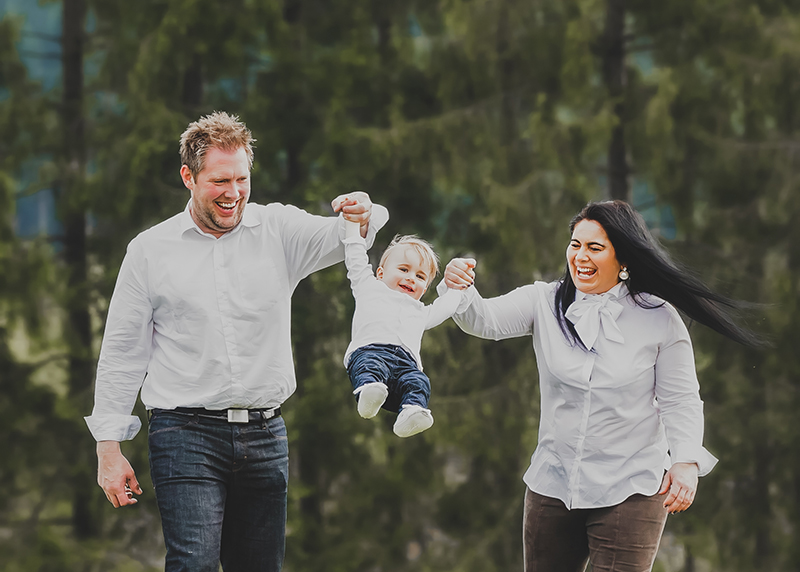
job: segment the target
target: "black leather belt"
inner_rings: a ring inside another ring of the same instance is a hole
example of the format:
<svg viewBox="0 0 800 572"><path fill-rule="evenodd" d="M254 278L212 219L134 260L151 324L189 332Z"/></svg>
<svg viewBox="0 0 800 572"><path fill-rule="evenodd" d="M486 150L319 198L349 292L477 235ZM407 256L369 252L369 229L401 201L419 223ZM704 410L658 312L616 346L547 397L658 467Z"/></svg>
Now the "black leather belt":
<svg viewBox="0 0 800 572"><path fill-rule="evenodd" d="M152 409L151 414L166 413L176 413L186 415L192 415L205 418L209 418L221 421L226 421L230 423L245 423L266 421L282 415L280 407L268 409L233 409L213 410L202 408L178 407L173 409Z"/></svg>

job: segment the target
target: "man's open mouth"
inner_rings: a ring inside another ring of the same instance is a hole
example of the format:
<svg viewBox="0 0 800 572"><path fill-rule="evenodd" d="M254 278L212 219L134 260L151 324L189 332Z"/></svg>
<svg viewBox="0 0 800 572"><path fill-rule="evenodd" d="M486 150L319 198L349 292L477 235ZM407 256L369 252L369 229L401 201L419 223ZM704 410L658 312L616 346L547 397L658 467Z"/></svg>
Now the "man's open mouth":
<svg viewBox="0 0 800 572"><path fill-rule="evenodd" d="M238 202L238 201L227 202L215 201L215 203L219 208L225 212L230 212L234 210Z"/></svg>

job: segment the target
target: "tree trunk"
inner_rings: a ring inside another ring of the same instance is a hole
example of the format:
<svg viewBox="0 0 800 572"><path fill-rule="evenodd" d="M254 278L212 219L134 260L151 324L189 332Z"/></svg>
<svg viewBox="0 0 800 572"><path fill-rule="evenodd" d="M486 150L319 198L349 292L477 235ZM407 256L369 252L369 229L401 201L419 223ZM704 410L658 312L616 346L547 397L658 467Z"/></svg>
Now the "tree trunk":
<svg viewBox="0 0 800 572"><path fill-rule="evenodd" d="M771 447L768 424L767 381L754 373L752 380L752 391L751 409L755 417L761 420L761 425L756 427L753 433L754 440L753 447L754 455L755 479L751 509L756 513L750 515L756 523L755 540L754 569L766 572L771 569L771 551L771 528L773 520L769 490L772 460ZM763 367L762 361L754 358L754 362L759 364L754 371L761 372Z"/></svg>
<svg viewBox="0 0 800 572"><path fill-rule="evenodd" d="M629 172L624 135L625 116L624 97L624 89L626 81L625 62L625 9L624 0L607 0L607 9L602 51L604 80L609 96L614 103L614 111L617 121L613 130L608 150L607 169L608 186L607 186L609 198L630 201L630 193L628 180Z"/></svg>
<svg viewBox="0 0 800 572"><path fill-rule="evenodd" d="M67 277L66 308L66 338L69 345L68 380L71 399L77 411L89 411L93 371L91 351L91 330L87 281L86 207L84 190L86 157L85 126L83 111L83 80L84 30L86 11L85 0L64 0L62 22L62 63L63 85L62 111L64 164L59 205L64 231L63 256ZM91 508L95 490L91 438L81 423L72 442L75 448L72 479L73 507L72 519L75 533L78 538L88 538L97 532L96 520L92 517Z"/></svg>
<svg viewBox="0 0 800 572"><path fill-rule="evenodd" d="M204 93L202 59L200 54L195 53L192 59L191 65L185 71L183 77L182 102L188 115L194 117L198 112L202 104Z"/></svg>

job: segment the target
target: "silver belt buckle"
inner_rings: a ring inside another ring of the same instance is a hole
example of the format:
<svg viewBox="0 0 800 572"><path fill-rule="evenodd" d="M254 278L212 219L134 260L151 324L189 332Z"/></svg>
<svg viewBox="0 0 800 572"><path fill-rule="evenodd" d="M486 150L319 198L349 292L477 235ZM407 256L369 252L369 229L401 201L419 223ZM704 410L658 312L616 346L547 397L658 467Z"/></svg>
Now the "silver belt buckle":
<svg viewBox="0 0 800 572"><path fill-rule="evenodd" d="M227 411L228 423L249 423L249 411L245 409L228 409Z"/></svg>

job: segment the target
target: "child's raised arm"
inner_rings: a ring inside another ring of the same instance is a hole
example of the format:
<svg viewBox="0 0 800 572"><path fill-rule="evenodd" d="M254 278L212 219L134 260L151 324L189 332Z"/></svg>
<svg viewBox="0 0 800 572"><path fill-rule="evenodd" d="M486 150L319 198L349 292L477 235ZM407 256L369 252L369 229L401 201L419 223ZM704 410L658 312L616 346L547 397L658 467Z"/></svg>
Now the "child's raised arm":
<svg viewBox="0 0 800 572"><path fill-rule="evenodd" d="M448 263L442 282L447 286L447 290L443 292L441 287L436 288L440 295L430 306L429 314L425 330L430 329L440 324L457 312L466 294L464 290L474 282L474 268L477 262L473 259L455 258ZM450 280L448 280L448 270L450 274Z"/></svg>
<svg viewBox="0 0 800 572"><path fill-rule="evenodd" d="M347 270L347 276L351 283L351 287L354 292L368 281L374 281L375 279L368 257L367 252L366 243L360 232L360 223L345 219L345 236L342 241L345 249L345 263Z"/></svg>

